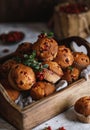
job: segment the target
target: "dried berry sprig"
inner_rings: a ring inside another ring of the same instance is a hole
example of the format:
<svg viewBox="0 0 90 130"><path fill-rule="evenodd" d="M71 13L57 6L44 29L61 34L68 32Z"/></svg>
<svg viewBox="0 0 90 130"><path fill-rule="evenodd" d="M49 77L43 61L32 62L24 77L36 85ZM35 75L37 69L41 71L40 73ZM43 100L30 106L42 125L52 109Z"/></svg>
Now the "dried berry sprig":
<svg viewBox="0 0 90 130"><path fill-rule="evenodd" d="M68 70L73 71L73 67L71 65L70 67L69 65Z"/></svg>
<svg viewBox="0 0 90 130"><path fill-rule="evenodd" d="M54 33L53 32L49 32L47 35L47 37L54 37Z"/></svg>
<svg viewBox="0 0 90 130"><path fill-rule="evenodd" d="M36 58L36 51L33 51L32 54L25 54L23 55L23 59L18 57L15 59L16 61L30 67L34 69L34 71L38 71L41 72L44 68L48 68L48 64L44 64L43 66L42 62L39 62Z"/></svg>
<svg viewBox="0 0 90 130"><path fill-rule="evenodd" d="M19 31L11 31L7 33L4 33L0 34L0 41L5 44L9 44L7 45L12 44L13 44L21 41L21 39L22 41L25 35L23 32Z"/></svg>
<svg viewBox="0 0 90 130"><path fill-rule="evenodd" d="M38 37L41 38L47 37L50 38L54 37L54 33L52 32L47 33L43 31Z"/></svg>

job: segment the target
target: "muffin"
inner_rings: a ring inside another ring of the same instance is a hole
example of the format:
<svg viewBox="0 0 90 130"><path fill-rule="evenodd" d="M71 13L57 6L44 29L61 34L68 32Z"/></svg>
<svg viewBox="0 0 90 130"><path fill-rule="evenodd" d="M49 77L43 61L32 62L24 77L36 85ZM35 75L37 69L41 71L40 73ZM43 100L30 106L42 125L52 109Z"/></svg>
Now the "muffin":
<svg viewBox="0 0 90 130"><path fill-rule="evenodd" d="M90 96L85 96L83 97L82 97L75 102L74 109L78 119L82 122L86 123L90 123Z"/></svg>
<svg viewBox="0 0 90 130"><path fill-rule="evenodd" d="M1 77L3 77L3 78L8 76L8 74L13 65L17 64L16 63L16 61L12 59L10 59L6 61L1 65L0 72Z"/></svg>
<svg viewBox="0 0 90 130"><path fill-rule="evenodd" d="M61 78L67 81L69 83L71 83L75 81L79 78L80 73L79 69L76 68L72 66L68 67L63 71L64 73L63 77Z"/></svg>
<svg viewBox="0 0 90 130"><path fill-rule="evenodd" d="M75 66L81 70L88 66L90 64L90 60L88 56L85 54L81 52L75 52L73 53L74 59L74 66Z"/></svg>
<svg viewBox="0 0 90 130"><path fill-rule="evenodd" d="M27 90L31 88L34 84L36 80L35 75L35 74L32 69L32 68L29 67L22 64L17 64L13 66L10 71L8 75L8 79L11 85L14 89L21 90Z"/></svg>
<svg viewBox="0 0 90 130"><path fill-rule="evenodd" d="M24 42L19 45L14 53L15 56L22 56L23 54L27 54L31 52L32 48L32 43L26 42Z"/></svg>
<svg viewBox="0 0 90 130"><path fill-rule="evenodd" d="M30 94L33 99L36 100L40 99L49 95L55 92L55 86L52 84L48 82L43 81L39 81L37 82L36 82L30 90Z"/></svg>
<svg viewBox="0 0 90 130"><path fill-rule="evenodd" d="M46 37L42 37L44 38L39 38L41 39L37 40L38 41L33 44L33 50L36 50L37 57L41 60L44 61L49 61L53 60L56 56L58 51L58 43L52 38Z"/></svg>
<svg viewBox="0 0 90 130"><path fill-rule="evenodd" d="M52 61L46 61L48 62L43 62L48 65L48 67L46 70L45 68L43 72L44 78L44 79L50 82L55 83L60 79L61 79L61 78L63 74L63 72L61 68L56 62Z"/></svg>
<svg viewBox="0 0 90 130"><path fill-rule="evenodd" d="M2 85L5 89L11 100L16 101L20 95L20 92L17 90L13 89L9 82L8 83L8 79L4 79L0 80L0 81Z"/></svg>
<svg viewBox="0 0 90 130"><path fill-rule="evenodd" d="M58 52L56 58L53 60L56 62L62 67L60 68L64 68L63 69L67 67L72 65L74 60L73 55L70 49L63 45L62 45L58 47Z"/></svg>

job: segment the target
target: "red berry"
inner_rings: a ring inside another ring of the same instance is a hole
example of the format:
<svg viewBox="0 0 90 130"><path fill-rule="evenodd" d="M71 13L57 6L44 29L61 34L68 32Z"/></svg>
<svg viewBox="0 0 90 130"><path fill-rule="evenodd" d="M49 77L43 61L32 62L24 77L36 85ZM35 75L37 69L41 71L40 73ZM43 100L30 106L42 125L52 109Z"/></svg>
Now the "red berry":
<svg viewBox="0 0 90 130"><path fill-rule="evenodd" d="M63 127L60 127L59 130L67 130Z"/></svg>
<svg viewBox="0 0 90 130"><path fill-rule="evenodd" d="M18 42L24 38L24 34L21 32L15 31L11 31L7 34L1 34L0 36L0 40L3 42L9 43L13 43Z"/></svg>
<svg viewBox="0 0 90 130"><path fill-rule="evenodd" d="M52 130L51 126L48 126L46 130Z"/></svg>
<svg viewBox="0 0 90 130"><path fill-rule="evenodd" d="M41 80L45 79L44 78L43 72L39 72L35 75L37 75L37 79Z"/></svg>
<svg viewBox="0 0 90 130"><path fill-rule="evenodd" d="M69 13L78 13L87 11L88 9L85 5L81 4L71 4L64 6L60 7L60 11L62 12Z"/></svg>
<svg viewBox="0 0 90 130"><path fill-rule="evenodd" d="M46 33L42 33L37 37L40 39L46 37L48 35Z"/></svg>

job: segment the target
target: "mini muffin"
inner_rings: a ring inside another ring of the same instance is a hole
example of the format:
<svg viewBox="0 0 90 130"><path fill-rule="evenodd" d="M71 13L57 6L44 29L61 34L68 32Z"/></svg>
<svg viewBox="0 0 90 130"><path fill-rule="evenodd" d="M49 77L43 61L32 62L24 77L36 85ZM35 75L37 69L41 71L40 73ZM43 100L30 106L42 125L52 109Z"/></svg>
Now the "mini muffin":
<svg viewBox="0 0 90 130"><path fill-rule="evenodd" d="M0 81L3 87L4 87L10 98L10 99L14 101L17 100L20 95L20 92L17 90L13 89L9 82L8 83L8 79L3 79Z"/></svg>
<svg viewBox="0 0 90 130"><path fill-rule="evenodd" d="M60 68L64 68L63 69L67 67L72 65L74 60L73 55L70 49L63 45L62 45L58 47L58 52L56 58L53 60L56 62L62 67Z"/></svg>
<svg viewBox="0 0 90 130"><path fill-rule="evenodd" d="M61 78L67 81L69 83L71 83L75 81L79 78L80 73L79 69L71 66L69 67L68 67L63 71L64 73L63 77Z"/></svg>
<svg viewBox="0 0 90 130"><path fill-rule="evenodd" d="M56 56L58 51L58 43L52 38L51 38L46 37L42 38L38 40L36 40L38 41L33 44L33 50L36 50L37 57L41 60L45 61L49 61L53 60Z"/></svg>
<svg viewBox="0 0 90 130"><path fill-rule="evenodd" d="M14 55L18 56L22 56L22 54L27 54L31 52L32 48L32 43L27 42L23 42L25 43L22 43L19 45L14 53Z"/></svg>
<svg viewBox="0 0 90 130"><path fill-rule="evenodd" d="M74 109L78 119L82 122L86 123L90 123L90 96L85 96L83 97L82 97L75 102Z"/></svg>
<svg viewBox="0 0 90 130"><path fill-rule="evenodd" d="M88 66L90 64L90 60L88 56L85 54L81 52L75 52L73 53L74 59L74 66L75 66L81 70Z"/></svg>
<svg viewBox="0 0 90 130"><path fill-rule="evenodd" d="M46 70L45 68L43 72L44 76L44 79L50 82L55 83L60 79L61 79L61 78L63 74L63 72L61 68L56 62L52 61L46 61L48 62L43 62L48 65L48 67Z"/></svg>
<svg viewBox="0 0 90 130"><path fill-rule="evenodd" d="M22 64L17 64L13 66L10 71L8 75L8 79L12 87L18 90L27 90L31 88L32 87L36 80L34 72L32 69L32 68L29 67Z"/></svg>
<svg viewBox="0 0 90 130"><path fill-rule="evenodd" d="M39 81L37 82L36 82L32 88L30 90L30 94L33 99L36 100L40 99L49 95L55 92L55 86L53 84L43 81Z"/></svg>
<svg viewBox="0 0 90 130"><path fill-rule="evenodd" d="M12 67L12 66L16 64L16 61L12 59L10 59L6 61L1 65L0 73L2 77L7 77L9 72Z"/></svg>

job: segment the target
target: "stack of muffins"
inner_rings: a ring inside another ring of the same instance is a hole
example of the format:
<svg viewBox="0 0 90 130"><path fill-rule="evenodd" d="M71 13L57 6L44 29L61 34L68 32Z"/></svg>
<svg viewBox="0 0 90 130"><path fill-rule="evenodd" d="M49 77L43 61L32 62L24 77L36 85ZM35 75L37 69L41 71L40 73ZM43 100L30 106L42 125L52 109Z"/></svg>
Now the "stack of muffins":
<svg viewBox="0 0 90 130"><path fill-rule="evenodd" d="M56 90L55 85L58 81L63 79L67 81L69 84L79 79L80 73L82 70L90 64L90 61L89 56L81 52L71 52L73 51L69 48L67 46L58 44L56 40L52 37L45 33L41 33L38 37L37 41L33 44L32 44L28 42L23 43L18 47L13 55L13 58L8 60L1 64L0 70L1 76L0 75L0 80L3 84L3 86L7 86L14 90L18 92L17 97L16 99L16 94L14 99L11 97L14 102L18 97L20 93L24 91L28 91L29 95L33 98L31 99L37 100L47 96L55 92ZM6 79L8 81L9 85L2 82L2 79ZM11 96L7 89L5 90L8 92L9 96Z"/></svg>

